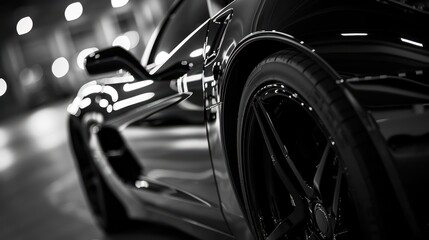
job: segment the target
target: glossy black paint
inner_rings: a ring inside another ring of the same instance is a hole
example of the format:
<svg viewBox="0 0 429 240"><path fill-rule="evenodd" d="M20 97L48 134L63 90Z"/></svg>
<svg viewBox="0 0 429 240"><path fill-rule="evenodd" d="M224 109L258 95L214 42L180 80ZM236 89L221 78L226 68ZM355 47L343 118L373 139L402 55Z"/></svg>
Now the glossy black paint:
<svg viewBox="0 0 429 240"><path fill-rule="evenodd" d="M117 71L123 69L129 72L133 75L138 77L142 79L146 79L151 77L149 73L146 70L133 55L124 49L117 46L106 49L97 51L89 55L85 60L85 68L89 74L104 74L106 70L110 72Z"/></svg>
<svg viewBox="0 0 429 240"><path fill-rule="evenodd" d="M398 213L409 232L417 237L428 233L429 213L424 197L429 181L426 172L429 167L429 86L427 81L429 68L429 37L423 26L429 19L427 12L410 8L394 1L358 1L236 0L234 1L207 1L202 10L212 15L170 52L165 62L157 65L153 63L158 41L169 21L164 22L146 51L143 63L150 75L136 73L125 66L132 74L92 82L83 87L70 107L72 135L80 135L90 147L81 150L100 153L100 168L105 167L104 176L123 202L131 217L167 222L206 239L252 239L251 233L242 210L242 198L238 180L236 150L236 122L241 89L254 66L267 56L283 49L292 48L307 55L316 61L335 78L354 105L380 153L380 162L385 168L392 189L391 194L398 205ZM152 139L154 145L144 145L152 142L144 137L147 131L159 133L160 139ZM179 8L184 1L175 2L170 15ZM118 65L97 72L117 70ZM193 58L191 53L199 49L201 53ZM114 164L118 157L125 164ZM214 14L212 9L222 9Z"/></svg>

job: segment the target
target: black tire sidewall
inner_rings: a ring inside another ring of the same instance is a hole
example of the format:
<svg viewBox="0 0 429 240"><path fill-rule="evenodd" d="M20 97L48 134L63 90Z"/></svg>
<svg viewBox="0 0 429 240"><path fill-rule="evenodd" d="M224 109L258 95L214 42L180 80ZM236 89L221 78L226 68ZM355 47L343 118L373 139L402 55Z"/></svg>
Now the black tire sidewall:
<svg viewBox="0 0 429 240"><path fill-rule="evenodd" d="M319 84L322 79L318 79L315 75L304 71L299 64L274 57L265 60L257 66L249 76L244 88L240 102L238 115L237 142L238 156L240 176L245 202L249 203L249 192L246 185L246 170L247 165L242 158L241 136L243 135L243 126L245 122L246 110L249 103L257 90L264 86L275 83L279 84L283 84L288 88L294 91L311 106L319 123L329 135L335 141L337 150L344 164L349 188L354 205L359 211L357 212L361 225L362 234L365 239L380 239L380 223L377 219L377 211L372 194L373 190L369 181L362 159L369 156L374 156L374 153L364 153L355 147L357 145L356 140L345 124L342 123L341 110L335 108L338 107L326 98L328 94L342 94L342 90L338 86L334 89L329 88L329 93L327 89ZM331 87L336 84L334 78L330 77L326 74L320 74L321 67L317 74L328 78L322 81L331 81L329 85ZM251 211L250 206L246 206L247 212ZM366 132L365 128L358 131Z"/></svg>

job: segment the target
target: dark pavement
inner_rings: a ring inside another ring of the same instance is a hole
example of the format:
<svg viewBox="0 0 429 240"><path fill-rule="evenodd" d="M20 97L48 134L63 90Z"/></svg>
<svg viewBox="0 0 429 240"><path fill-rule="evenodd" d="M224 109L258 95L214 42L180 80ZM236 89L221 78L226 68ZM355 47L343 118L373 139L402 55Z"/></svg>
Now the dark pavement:
<svg viewBox="0 0 429 240"><path fill-rule="evenodd" d="M45 107L0 123L0 239L19 240L41 239L46 240L54 239L71 240L114 240L137 239L164 240L193 239L192 238L172 228L153 224L143 224L141 230L137 230L130 233L112 236L106 236L96 227L84 198L79 182L70 150L67 141L66 121L67 117L66 108L67 104L63 102Z"/></svg>

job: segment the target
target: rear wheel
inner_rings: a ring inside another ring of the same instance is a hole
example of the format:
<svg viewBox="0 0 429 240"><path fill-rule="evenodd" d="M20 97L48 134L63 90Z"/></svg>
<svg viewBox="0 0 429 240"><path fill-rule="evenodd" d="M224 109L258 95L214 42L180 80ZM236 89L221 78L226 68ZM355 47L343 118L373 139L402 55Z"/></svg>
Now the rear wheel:
<svg viewBox="0 0 429 240"><path fill-rule="evenodd" d="M71 129L71 136L72 144L77 160L78 167L81 179L81 184L85 193L90 208L97 223L104 232L111 234L122 232L134 228L139 223L129 218L123 205L106 183L95 163L88 146L89 142L81 133L82 129L78 119L71 118L69 122Z"/></svg>
<svg viewBox="0 0 429 240"><path fill-rule="evenodd" d="M367 176L368 172L363 159L374 158L378 155L371 147L365 130L341 90L330 76L313 61L305 56L294 51L284 51L270 56L259 64L250 75L246 84L241 98L238 119L238 152L240 176L247 214L256 236L260 239L351 239L359 238L380 239L381 226L379 218L380 213L374 195Z"/></svg>
<svg viewBox="0 0 429 240"><path fill-rule="evenodd" d="M94 164L93 163L81 171L82 181L85 192L87 196L88 202L92 210L94 216L99 226L107 233L117 233L130 229L135 223L129 219L122 204L110 189Z"/></svg>

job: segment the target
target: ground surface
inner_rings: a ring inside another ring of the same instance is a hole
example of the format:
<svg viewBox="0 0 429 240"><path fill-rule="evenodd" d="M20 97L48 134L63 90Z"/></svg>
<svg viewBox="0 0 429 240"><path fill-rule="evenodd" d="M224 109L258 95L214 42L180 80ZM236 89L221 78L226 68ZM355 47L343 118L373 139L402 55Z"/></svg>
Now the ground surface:
<svg viewBox="0 0 429 240"><path fill-rule="evenodd" d="M12 119L0 123L0 239L17 240L41 239L46 240L56 239L69 240L114 240L137 239L164 240L193 239L188 236L171 228L152 224L134 232L113 236L106 236L97 228L92 218L82 192L80 188L73 160L67 141L66 120L67 116L65 102L50 105Z"/></svg>

